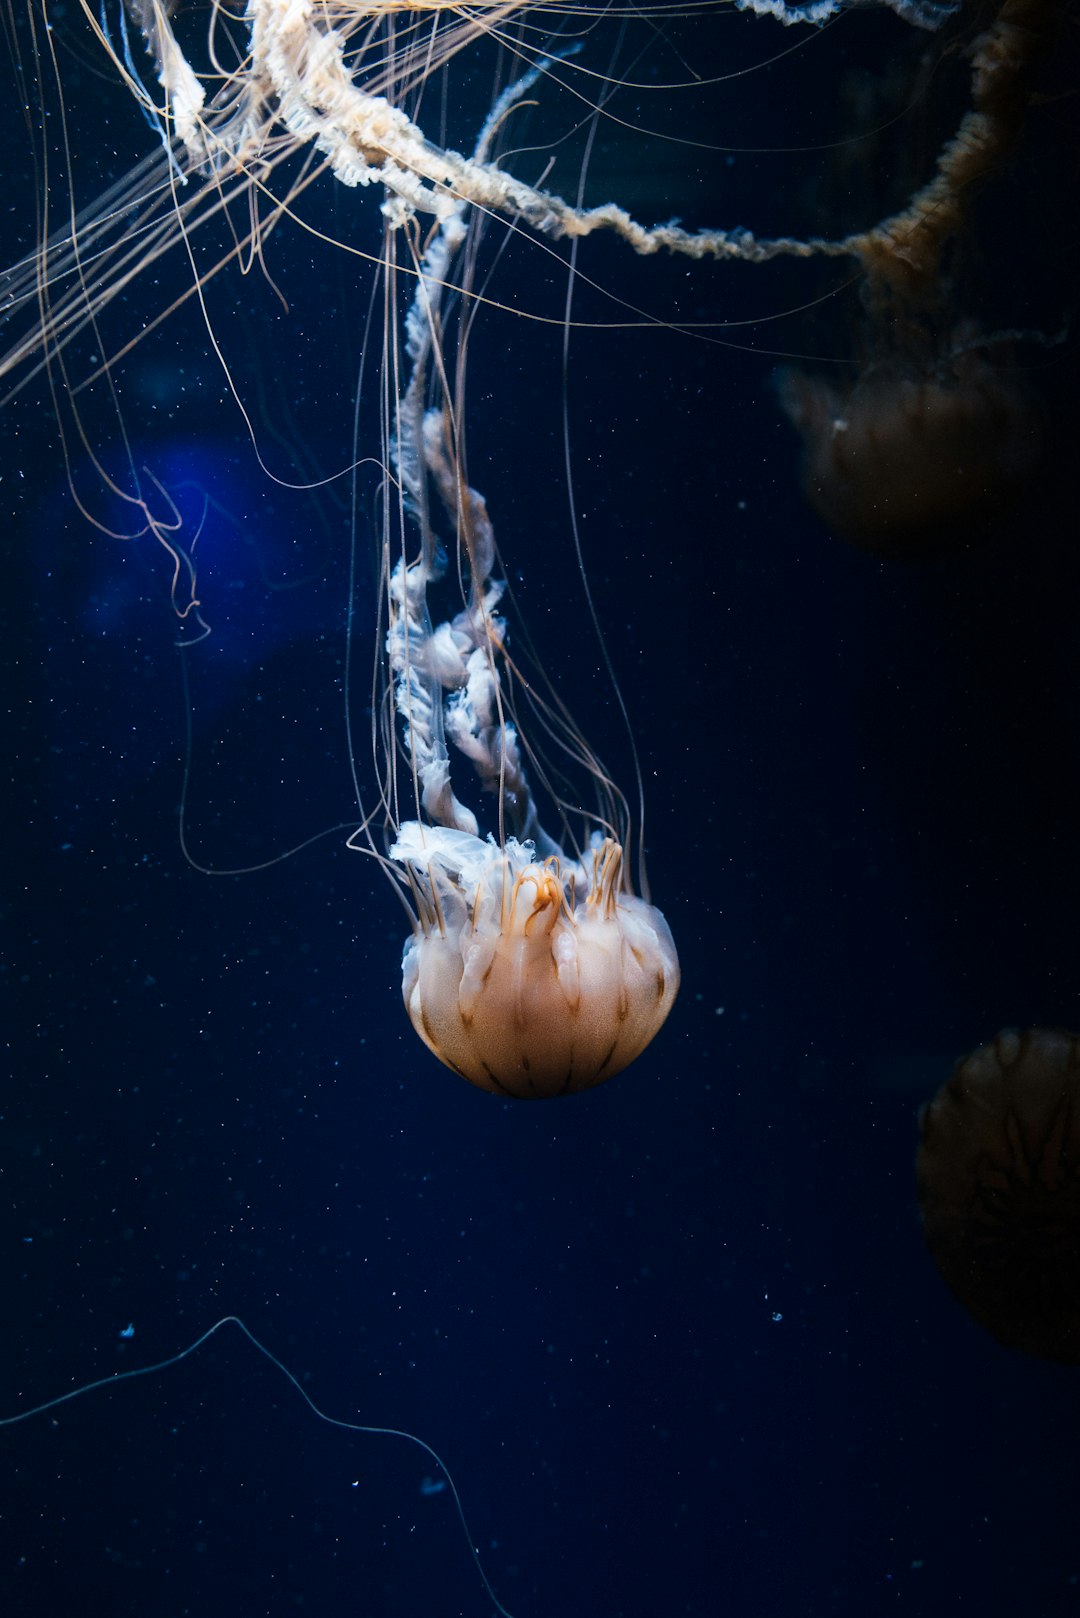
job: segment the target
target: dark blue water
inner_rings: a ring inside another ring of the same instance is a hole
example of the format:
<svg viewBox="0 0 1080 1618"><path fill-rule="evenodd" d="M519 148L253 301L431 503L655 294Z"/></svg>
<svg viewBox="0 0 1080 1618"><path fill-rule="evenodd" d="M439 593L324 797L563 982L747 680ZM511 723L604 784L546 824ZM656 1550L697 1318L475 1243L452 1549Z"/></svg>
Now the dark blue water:
<svg viewBox="0 0 1080 1618"><path fill-rule="evenodd" d="M916 1112L962 1054L1007 1024L1078 1024L1078 699L1074 359L1069 342L1028 358L1049 421L1047 458L1026 502L978 548L912 568L878 562L831 536L800 500L797 443L776 402L775 368L790 353L853 360L861 311L850 268L644 265L598 242L579 266L636 309L714 323L822 307L712 335L745 348L660 329L575 330L565 380L582 546L645 773L650 883L680 945L684 986L667 1028L633 1068L597 1091L550 1105L507 1104L465 1086L421 1049L399 1003L404 916L377 868L343 846L356 816L343 715L351 488L343 478L309 498L266 480L190 304L135 351L122 374L134 462L152 467L198 533L206 640L180 653L161 547L94 536L73 508L44 383L18 399L3 446L6 1051L0 1134L0 1415L176 1353L225 1314L238 1314L331 1416L418 1433L450 1466L487 1576L513 1618L756 1618L762 1614L1068 1614L1080 1609L1076 1372L1004 1351L949 1298L922 1246L914 1192ZM349 1436L319 1422L280 1375L231 1329L170 1372L106 1389L0 1434L0 1608L6 1615L357 1614L364 1618L478 1618L493 1612L431 1458L399 1439ZM630 755L574 571L562 477L562 332L491 309L477 323L470 363L469 455L539 653L591 740L625 783ZM210 299L268 465L284 481L307 482L348 466L370 272L286 225L270 238L267 280L219 278ZM818 42L804 74L760 75L713 104L718 142L811 147L844 121L833 88L861 54L887 61L905 35L898 21L854 15ZM829 155L811 150L703 165L704 196L676 205L724 223L813 230ZM1058 330L1066 301L1045 262L1063 226L1019 241L1009 189L982 219L977 256L993 322ZM523 241L497 262L489 290L507 304L561 316L566 271ZM1054 105L1012 183L1060 223L1069 113ZM358 668L349 696L363 783L377 587L364 537L355 590ZM81 139L91 195L118 148L138 156L154 138L119 97ZM191 275L182 262L126 294L108 329L138 326ZM307 216L344 234L376 199L325 185ZM253 876L206 876L184 860L178 830L190 714L187 842L197 864L222 870L275 861ZM101 389L86 408L112 466L125 463ZM626 310L582 285L574 306L582 321L624 318ZM728 15L711 26L752 29L758 60L794 38ZM356 488L361 536L379 516L377 479L367 472ZM640 165L632 207L663 216ZM73 56L73 96L105 96Z"/></svg>

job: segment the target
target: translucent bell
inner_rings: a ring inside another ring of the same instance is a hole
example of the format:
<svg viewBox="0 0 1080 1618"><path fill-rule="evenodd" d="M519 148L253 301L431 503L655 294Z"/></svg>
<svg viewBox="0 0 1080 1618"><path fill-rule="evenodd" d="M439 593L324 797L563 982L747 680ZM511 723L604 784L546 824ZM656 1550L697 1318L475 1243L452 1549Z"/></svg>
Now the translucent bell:
<svg viewBox="0 0 1080 1618"><path fill-rule="evenodd" d="M613 840L596 838L587 861L566 871L559 860L536 861L533 845L509 839L504 848L460 830L405 824L390 854L408 867L419 899L420 921L403 957L403 998L417 1033L443 1063L482 1089L521 1098L554 1097L596 1085L621 1071L645 1048L665 1021L679 987L680 971L672 935L660 911L643 900L617 890L623 850Z"/></svg>

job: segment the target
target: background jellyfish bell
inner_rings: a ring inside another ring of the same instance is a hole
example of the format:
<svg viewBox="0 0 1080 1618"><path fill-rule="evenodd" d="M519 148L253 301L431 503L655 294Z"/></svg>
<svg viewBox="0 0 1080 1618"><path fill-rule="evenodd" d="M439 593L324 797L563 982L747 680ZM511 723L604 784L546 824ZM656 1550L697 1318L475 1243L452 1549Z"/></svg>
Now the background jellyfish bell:
<svg viewBox="0 0 1080 1618"><path fill-rule="evenodd" d="M1049 369L1065 370L1075 231L1052 202L1058 103L1071 94L1070 29L1056 0L1007 0L986 14L957 19L952 35L923 48L912 102L910 85L888 70L859 83L874 123L855 170L840 153L832 168L832 186L858 198L864 218L877 214L882 224L850 239L862 272L847 342L858 358L845 360L841 343L828 369L784 368L779 400L802 441L803 495L824 523L853 545L880 557L915 560L1007 545L1011 521L1052 454Z"/></svg>
<svg viewBox="0 0 1080 1618"><path fill-rule="evenodd" d="M1014 343L1012 364L1001 342L985 343L968 328L960 330L947 356L923 365L914 357L877 358L852 382L838 384L792 371L784 375L780 388L782 406L803 440L802 486L806 498L825 525L851 543L881 557L911 559L971 548L1011 514L1038 470L1044 447L1044 409L1026 374Z"/></svg>
<svg viewBox="0 0 1080 1618"><path fill-rule="evenodd" d="M1022 1031L1010 1028L957 1063L951 1078L922 1110L917 1165L918 1199L926 1244L943 1279L971 1316L1005 1346L1067 1365L1080 1364L1080 1173L1078 1169L1080 1066L1077 1035L1059 1029L1040 1027Z"/></svg>

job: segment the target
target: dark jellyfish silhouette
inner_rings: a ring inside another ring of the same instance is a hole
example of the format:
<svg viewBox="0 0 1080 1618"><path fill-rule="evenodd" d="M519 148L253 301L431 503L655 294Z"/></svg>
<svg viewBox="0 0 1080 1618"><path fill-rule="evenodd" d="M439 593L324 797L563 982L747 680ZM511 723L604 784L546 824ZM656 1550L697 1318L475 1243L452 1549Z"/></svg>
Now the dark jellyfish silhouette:
<svg viewBox="0 0 1080 1618"><path fill-rule="evenodd" d="M1026 226L1009 214L1009 197L993 196L1019 158L1032 106L1039 100L1034 71L1052 57L1065 13L1058 0L1001 0L989 24L970 44L969 108L938 153L932 174L903 209L843 244L862 267L861 308L848 380L791 370L781 376L780 401L803 443L802 486L808 502L831 529L856 546L881 556L913 559L967 548L983 540L1026 494L1041 463L1045 441L1043 405L1031 381L1033 351L1061 341L1040 329L1013 329L1016 314L1030 320L1030 285L1022 278L1008 297L1009 272L992 267L995 254L1018 252ZM879 156L870 172L904 167L911 155L904 149ZM945 38L942 55L957 59L957 39ZM919 94L929 95L933 75L927 75Z"/></svg>
<svg viewBox="0 0 1080 1618"><path fill-rule="evenodd" d="M1058 1362L1080 1365L1080 1036L1057 1029L1037 1028L1025 1031L1007 1030L958 1063L951 1077L920 1115L921 1141L917 1157L918 1194L926 1243L947 1285L972 1316L1006 1346Z"/></svg>
<svg viewBox="0 0 1080 1618"><path fill-rule="evenodd" d="M794 373L785 378L781 399L803 442L802 492L814 510L832 530L858 547L882 556L909 559L967 547L1023 495L1038 467L1043 445L1042 408L1020 371L997 364L987 355L971 349L925 369L897 359L872 365L846 390L816 377Z"/></svg>

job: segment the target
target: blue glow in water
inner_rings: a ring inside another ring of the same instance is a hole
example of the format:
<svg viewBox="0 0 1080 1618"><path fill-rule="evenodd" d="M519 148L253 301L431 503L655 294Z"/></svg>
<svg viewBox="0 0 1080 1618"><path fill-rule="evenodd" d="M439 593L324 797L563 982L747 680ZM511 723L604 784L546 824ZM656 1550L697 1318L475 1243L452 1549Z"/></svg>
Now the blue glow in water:
<svg viewBox="0 0 1080 1618"><path fill-rule="evenodd" d="M36 510L27 514L31 542L26 546L50 694L47 722L57 805L71 809L71 766L76 756L97 758L99 778L136 783L164 763L171 769L186 730L188 701L194 745L206 744L226 726L235 737L256 713L269 708L311 731L319 701L341 704L335 683L344 648L348 603L349 519L343 492L333 485L318 497L269 483L248 445L191 436L149 445L132 441L130 459L117 453L103 464L121 490L131 489L133 464L146 499L194 563L200 619L180 619L170 596L175 562L154 532L139 532L139 510L119 493L100 499L101 480L90 466L72 468L76 489L95 484L95 514L103 528L130 538L90 529L75 507L62 464ZM185 644L183 672L176 647Z"/></svg>

